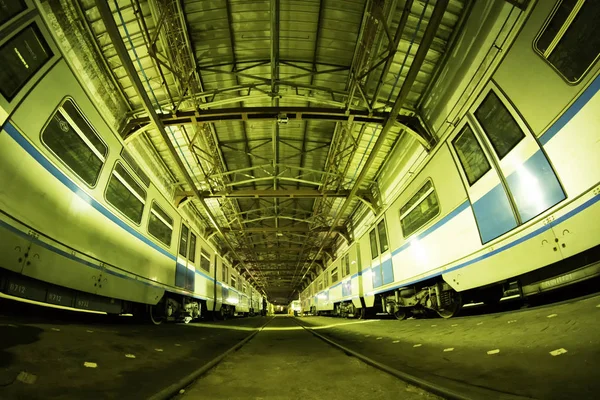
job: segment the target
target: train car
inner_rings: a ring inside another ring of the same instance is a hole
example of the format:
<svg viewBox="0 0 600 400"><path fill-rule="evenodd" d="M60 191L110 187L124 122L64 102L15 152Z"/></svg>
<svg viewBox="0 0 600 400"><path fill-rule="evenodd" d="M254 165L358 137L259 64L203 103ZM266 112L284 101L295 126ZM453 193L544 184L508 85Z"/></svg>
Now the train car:
<svg viewBox="0 0 600 400"><path fill-rule="evenodd" d="M599 39L591 27L600 15L600 3L588 1L565 1L531 2L524 11L507 2L475 2L457 45L439 74L444 77L431 88L420 110L426 124L437 139L437 145L410 168L412 178L396 190L394 181L380 182L380 193L399 193L383 202L389 205L367 226L360 227L365 233L359 237L363 314L384 311L401 319L412 313L436 313L443 317L454 317L464 303L475 301L496 303L512 288L525 297L600 275L600 226L589 221L600 221L600 157L600 112ZM328 278L325 272L316 279L319 285Z"/></svg>
<svg viewBox="0 0 600 400"><path fill-rule="evenodd" d="M359 316L359 311L362 307L361 299L362 295L362 275L360 255L360 248L358 244L354 243L326 268L317 278L317 282L328 282L329 286L317 292L312 291L314 286L310 285L302 292L301 297L302 309L313 314L327 314L345 317L347 316L354 317Z"/></svg>
<svg viewBox="0 0 600 400"><path fill-rule="evenodd" d="M188 321L206 312L232 309L236 306L223 293L223 283L217 275L217 266L224 263L216 248L202 238L199 227L158 190L151 178L147 176L93 104L59 49L32 1L14 2L0 20L0 125L0 255L0 293L4 296L31 300L56 306L118 314L123 312L146 313L155 324L167 319Z"/></svg>
<svg viewBox="0 0 600 400"><path fill-rule="evenodd" d="M458 75L467 64L449 64L444 73L457 78L444 80L429 98L445 99L438 103L433 100L423 108L431 114L430 125L439 129L440 144L419 172L385 214L389 223L393 273L392 282L373 288L370 293L378 296L384 309L402 318L408 310L432 309L444 317L454 316L464 301L498 302L512 282L525 297L600 275L600 227L585 221L596 221L600 215L599 197L600 163L596 155L600 147L599 109L598 40L589 30L588 19L600 16L600 5L596 2L533 2L527 11L515 18L506 4L498 4L489 11L494 19L515 23L511 30L489 29L490 47L502 40L503 54L497 54L497 67L490 70L488 64L478 66L492 72L477 82L478 90L470 90L473 78ZM458 97L454 107L449 107L448 97L440 94L461 86L469 99ZM596 45L579 49L578 42L589 38ZM515 73L522 65L528 65L527 72ZM469 61L475 63L481 49ZM451 127L443 121L454 121Z"/></svg>

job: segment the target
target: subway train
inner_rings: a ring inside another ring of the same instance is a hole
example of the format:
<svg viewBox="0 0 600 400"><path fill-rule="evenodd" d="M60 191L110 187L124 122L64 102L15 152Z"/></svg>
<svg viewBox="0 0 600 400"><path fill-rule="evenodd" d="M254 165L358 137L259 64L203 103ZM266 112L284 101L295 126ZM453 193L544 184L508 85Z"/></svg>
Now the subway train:
<svg viewBox="0 0 600 400"><path fill-rule="evenodd" d="M264 297L201 235L198 227L166 198L139 165L93 104L58 47L33 2L7 2L0 19L0 185L0 296L44 303L54 306L104 312L111 314L132 313L146 316L154 323L170 320L187 322L202 315L228 316L259 313Z"/></svg>
<svg viewBox="0 0 600 400"><path fill-rule="evenodd" d="M600 93L599 59L600 37L593 27L600 18L600 3L596 1L530 1L526 10L520 10L515 1L475 2L450 54L420 106L422 120L438 141L429 153L417 145L413 162L403 166L389 162L379 181L380 192L386 195L382 212L357 226L358 239L344 250L301 293L303 313L363 316L383 311L400 319L412 314L437 314L447 318L456 315L464 304L471 302L497 303L504 295L531 296L600 275ZM405 181L393 180L393 176L407 177ZM405 174L389 173L395 168Z"/></svg>

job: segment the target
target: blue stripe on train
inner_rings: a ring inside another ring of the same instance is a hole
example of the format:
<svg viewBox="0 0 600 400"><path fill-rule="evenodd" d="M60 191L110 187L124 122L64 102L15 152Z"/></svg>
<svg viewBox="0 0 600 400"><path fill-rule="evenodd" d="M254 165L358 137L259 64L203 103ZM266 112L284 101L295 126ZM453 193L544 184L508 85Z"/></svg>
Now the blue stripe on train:
<svg viewBox="0 0 600 400"><path fill-rule="evenodd" d="M576 116L579 112L591 99L600 89L600 74L594 80L588 87L566 111L561 116L550 128L539 137L539 141L543 146L547 144L572 118Z"/></svg>

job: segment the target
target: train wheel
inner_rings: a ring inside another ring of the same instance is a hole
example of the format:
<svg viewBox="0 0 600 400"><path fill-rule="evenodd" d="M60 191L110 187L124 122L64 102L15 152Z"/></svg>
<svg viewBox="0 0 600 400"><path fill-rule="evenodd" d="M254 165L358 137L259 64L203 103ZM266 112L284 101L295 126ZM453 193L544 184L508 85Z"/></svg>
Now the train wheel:
<svg viewBox="0 0 600 400"><path fill-rule="evenodd" d="M148 320L155 325L160 325L165 319L164 312L160 311L162 310L160 309L165 307L160 303L156 305L148 305L148 306L147 312Z"/></svg>
<svg viewBox="0 0 600 400"><path fill-rule="evenodd" d="M374 317L376 314L374 308L369 308L363 307L359 309L360 314L359 319L368 319Z"/></svg>
<svg viewBox="0 0 600 400"><path fill-rule="evenodd" d="M449 305L444 306L444 309L436 310L436 311L441 317L447 319L456 316L462 308L462 301L460 293L453 291L447 292L451 300Z"/></svg>
<svg viewBox="0 0 600 400"><path fill-rule="evenodd" d="M397 308L393 314L394 317L398 320L403 320L407 318L407 310L403 308L399 307L400 308Z"/></svg>

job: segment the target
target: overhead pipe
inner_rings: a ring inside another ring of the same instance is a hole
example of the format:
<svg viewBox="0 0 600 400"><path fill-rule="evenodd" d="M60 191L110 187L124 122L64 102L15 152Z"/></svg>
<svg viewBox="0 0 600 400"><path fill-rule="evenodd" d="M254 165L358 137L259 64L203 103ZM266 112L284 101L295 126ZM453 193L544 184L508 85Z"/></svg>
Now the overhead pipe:
<svg viewBox="0 0 600 400"><path fill-rule="evenodd" d="M356 180L348 196L334 217L331 227L317 253L315 259L319 256L325 247L327 239L334 232L341 217L357 194L361 185L365 179L370 168L377 156L386 139L389 132L394 125L403 105L407 98L420 70L429 49L435 38L436 33L442 21L444 14L450 0L439 0L436 3L425 32L406 77L387 120L381 132ZM304 278L311 269L314 263L314 258L307 270L301 280Z"/></svg>
<svg viewBox="0 0 600 400"><path fill-rule="evenodd" d="M192 179L178 155L166 131L164 126L156 112L153 104L145 90L142 82L129 55L109 6L106 0L95 0L95 4L98 9L117 54L144 106L145 110L149 115L151 120L156 126L172 157L183 175L186 182L197 197L207 217L225 244L230 250L232 255L239 260L241 259L219 225ZM244 264L245 269L255 282L260 283Z"/></svg>

